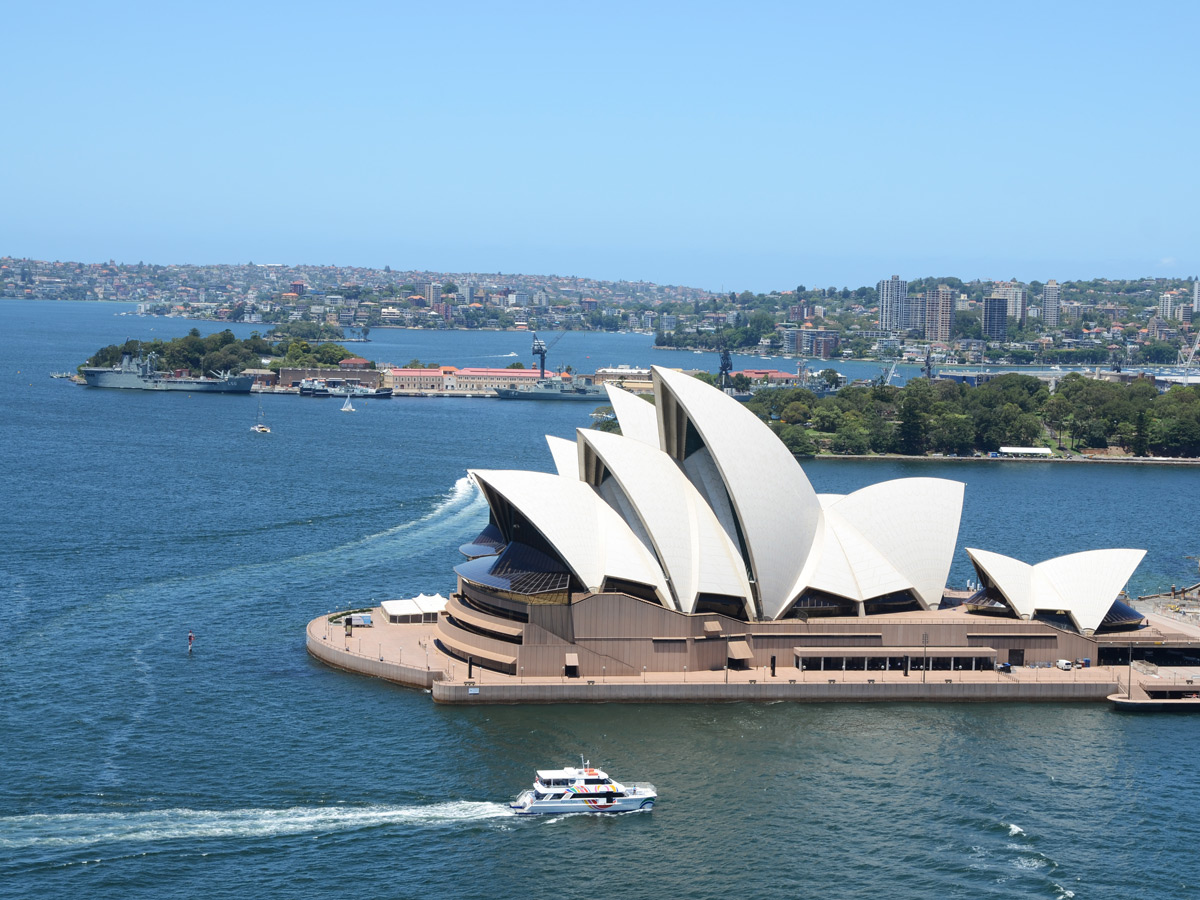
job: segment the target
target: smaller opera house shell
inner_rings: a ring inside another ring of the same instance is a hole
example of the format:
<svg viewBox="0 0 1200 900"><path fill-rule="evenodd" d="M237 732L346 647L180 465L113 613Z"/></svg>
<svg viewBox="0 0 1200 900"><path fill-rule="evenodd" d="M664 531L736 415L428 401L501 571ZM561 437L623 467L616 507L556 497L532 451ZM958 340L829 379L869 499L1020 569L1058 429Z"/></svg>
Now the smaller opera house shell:
<svg viewBox="0 0 1200 900"><path fill-rule="evenodd" d="M970 604L946 610L943 596L957 540L965 485L940 478L904 478L879 483L846 495L817 494L795 458L766 424L732 398L686 373L654 367L654 404L610 385L606 387L622 434L580 429L575 441L547 437L556 472L473 470L470 475L490 507L488 526L461 550L468 560L456 568L458 587L436 625L439 648L454 657L510 674L588 676L768 665L814 665L826 658L859 658L862 667L901 665L913 652L972 667L1005 660L1005 640L1062 655L1066 645L1012 636L1063 625L1034 618L1037 610L1070 608L1080 613L1061 634L1082 640L1094 633L1138 560L1126 555L1078 590L1054 561L1033 567L982 551L969 551L986 589ZM999 624L1008 638L987 639Z"/></svg>

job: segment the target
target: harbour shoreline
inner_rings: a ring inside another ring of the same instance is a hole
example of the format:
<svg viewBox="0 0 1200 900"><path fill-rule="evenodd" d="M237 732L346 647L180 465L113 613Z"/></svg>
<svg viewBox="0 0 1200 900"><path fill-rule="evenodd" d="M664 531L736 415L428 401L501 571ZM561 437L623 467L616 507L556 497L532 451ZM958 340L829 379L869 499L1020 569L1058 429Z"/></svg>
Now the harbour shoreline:
<svg viewBox="0 0 1200 900"><path fill-rule="evenodd" d="M308 622L306 629L306 651L317 661L344 672L379 678L401 686L430 692L433 702L451 705L626 702L631 703L790 702L1105 702L1128 683L1128 666L1101 666L1067 672L1051 668L1012 669L1011 674L990 670L932 670L925 673L875 670L804 670L780 665L773 677L765 666L741 671L644 672L640 675L584 678L512 676L464 663L437 650L433 624L391 624L378 607L372 615L376 625L356 628L350 634L324 614Z"/></svg>

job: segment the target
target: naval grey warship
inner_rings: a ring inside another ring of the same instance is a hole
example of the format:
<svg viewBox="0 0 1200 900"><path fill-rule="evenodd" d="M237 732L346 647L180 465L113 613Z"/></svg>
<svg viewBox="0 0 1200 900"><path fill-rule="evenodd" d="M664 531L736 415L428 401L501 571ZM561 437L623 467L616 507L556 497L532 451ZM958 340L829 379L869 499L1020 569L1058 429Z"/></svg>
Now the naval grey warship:
<svg viewBox="0 0 1200 900"><path fill-rule="evenodd" d="M93 387L145 390L158 390L249 394L253 381L253 376L247 375L232 376L227 373L215 373L211 376L190 376L157 371L153 368L157 354L151 353L143 358L140 354L135 358L129 353L124 353L120 364L112 367L84 367L81 371L87 385Z"/></svg>
<svg viewBox="0 0 1200 900"><path fill-rule="evenodd" d="M518 400L561 400L590 401L596 404L604 404L608 402L606 393L599 387L573 379L568 382L557 379L538 380L534 385L494 389L501 399Z"/></svg>
<svg viewBox="0 0 1200 900"><path fill-rule="evenodd" d="M540 361L539 379L534 385L494 388L495 392L501 399L514 400L590 401L596 404L608 403L604 389L574 375L569 381L565 381L559 376L546 378L545 361L548 350L547 344L533 333L532 355ZM551 347L565 332L553 340Z"/></svg>

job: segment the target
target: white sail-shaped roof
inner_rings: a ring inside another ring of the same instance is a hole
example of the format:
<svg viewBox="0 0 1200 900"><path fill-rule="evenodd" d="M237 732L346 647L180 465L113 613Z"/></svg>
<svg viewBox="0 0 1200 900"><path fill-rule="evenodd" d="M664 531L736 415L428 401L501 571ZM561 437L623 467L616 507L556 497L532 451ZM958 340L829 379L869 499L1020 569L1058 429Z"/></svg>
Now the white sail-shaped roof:
<svg viewBox="0 0 1200 900"><path fill-rule="evenodd" d="M819 561L807 585L799 585L794 593L798 596L806 586L839 595L859 602L912 588L912 583L875 547L871 544L853 524L833 510L826 509L820 545Z"/></svg>
<svg viewBox="0 0 1200 900"><path fill-rule="evenodd" d="M605 388L623 435L656 448L660 446L657 415L654 405L641 398L610 383L606 383Z"/></svg>
<svg viewBox="0 0 1200 900"><path fill-rule="evenodd" d="M897 576L885 579L888 584L906 583L900 590L911 588L926 608L936 608L940 603L955 551L965 487L963 483L946 479L920 477L892 480L872 485L836 499L824 500L827 521L833 520L835 531L850 524L866 544L885 559ZM886 591L871 587L865 593L863 599L882 595Z"/></svg>
<svg viewBox="0 0 1200 900"><path fill-rule="evenodd" d="M545 435L557 473L561 476L571 478L579 478L578 459L578 451L576 442L549 435Z"/></svg>
<svg viewBox="0 0 1200 900"><path fill-rule="evenodd" d="M1097 629L1147 551L1135 549L1107 549L1087 551L1055 558L1033 565L993 552L967 548L968 555L984 583L995 587L1019 615L1028 618L1038 611L1065 612L1081 632L1088 633Z"/></svg>
<svg viewBox="0 0 1200 900"><path fill-rule="evenodd" d="M617 513L589 486L578 479L545 473L510 470L471 470L470 474L483 486L499 495L521 513L556 551L582 584L592 591L602 591L605 578L611 577L653 586L664 606L673 606L664 574L654 557Z"/></svg>
<svg viewBox="0 0 1200 900"><path fill-rule="evenodd" d="M794 588L817 562L810 559L822 518L820 503L798 463L769 427L734 399L691 376L654 366L658 421L663 450L682 463L694 449L696 435L708 450L723 482L740 529L764 617L773 618L790 606Z"/></svg>
<svg viewBox="0 0 1200 900"><path fill-rule="evenodd" d="M707 593L744 598L749 618L753 617L750 587L740 553L700 494L672 459L660 450L635 439L608 433L580 429L578 441L585 455L592 452L610 477L600 489L603 497L606 488L615 481L632 507L670 581L680 608L685 612L695 612L698 596ZM600 477L600 467L586 462L580 467L586 477Z"/></svg>

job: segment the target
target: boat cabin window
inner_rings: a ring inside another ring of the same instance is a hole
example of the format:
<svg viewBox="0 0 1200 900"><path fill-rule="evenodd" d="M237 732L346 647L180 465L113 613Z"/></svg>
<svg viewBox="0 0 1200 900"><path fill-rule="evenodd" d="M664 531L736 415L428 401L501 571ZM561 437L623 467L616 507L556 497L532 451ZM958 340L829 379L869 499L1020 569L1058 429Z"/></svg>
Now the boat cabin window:
<svg viewBox="0 0 1200 900"><path fill-rule="evenodd" d="M594 778L587 778L584 783L588 785L597 785L606 783L606 779Z"/></svg>

